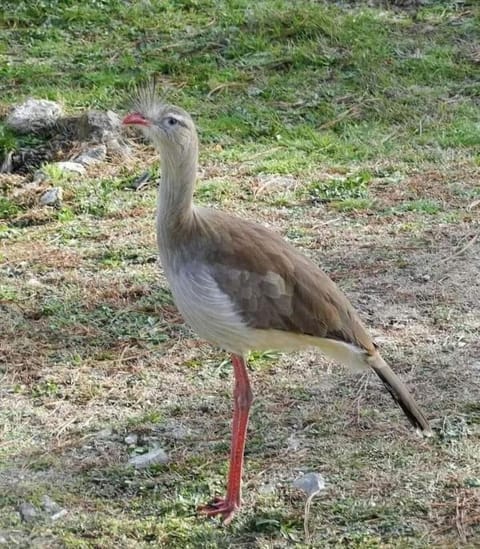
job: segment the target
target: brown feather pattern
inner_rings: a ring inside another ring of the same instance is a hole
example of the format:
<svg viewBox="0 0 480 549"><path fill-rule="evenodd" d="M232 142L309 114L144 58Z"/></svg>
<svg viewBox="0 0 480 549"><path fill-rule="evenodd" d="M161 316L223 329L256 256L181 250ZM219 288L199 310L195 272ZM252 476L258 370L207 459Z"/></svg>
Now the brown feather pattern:
<svg viewBox="0 0 480 549"><path fill-rule="evenodd" d="M183 232L187 237L184 242L188 249L188 256L196 259L209 266L210 273L222 291L229 296L244 320L250 327L258 329L273 329L337 340L353 344L371 354L375 353L376 348L355 311L337 285L319 268L278 235L257 224L216 211L200 208L195 210L189 231Z"/></svg>

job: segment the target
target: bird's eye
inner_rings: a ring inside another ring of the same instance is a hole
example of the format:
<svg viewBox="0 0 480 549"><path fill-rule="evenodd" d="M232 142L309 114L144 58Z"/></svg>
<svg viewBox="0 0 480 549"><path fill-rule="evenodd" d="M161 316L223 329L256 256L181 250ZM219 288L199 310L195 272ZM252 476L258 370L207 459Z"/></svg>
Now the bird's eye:
<svg viewBox="0 0 480 549"><path fill-rule="evenodd" d="M175 126L178 122L175 118L171 117L167 118L167 124L170 126Z"/></svg>

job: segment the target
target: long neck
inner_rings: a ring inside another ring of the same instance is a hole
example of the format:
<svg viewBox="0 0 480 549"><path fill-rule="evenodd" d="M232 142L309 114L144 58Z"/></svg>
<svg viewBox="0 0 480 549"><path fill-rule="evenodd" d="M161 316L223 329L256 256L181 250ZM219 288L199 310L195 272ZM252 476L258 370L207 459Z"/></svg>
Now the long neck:
<svg viewBox="0 0 480 549"><path fill-rule="evenodd" d="M194 139L180 157L174 152L164 149L160 151L162 173L158 193L157 216L157 237L160 246L174 246L193 217L193 194L197 170L198 144Z"/></svg>

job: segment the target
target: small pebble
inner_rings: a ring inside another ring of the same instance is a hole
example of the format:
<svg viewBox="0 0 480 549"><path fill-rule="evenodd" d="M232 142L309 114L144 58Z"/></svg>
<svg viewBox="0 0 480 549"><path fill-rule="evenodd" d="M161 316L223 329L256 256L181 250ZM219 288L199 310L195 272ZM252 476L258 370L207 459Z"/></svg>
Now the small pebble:
<svg viewBox="0 0 480 549"><path fill-rule="evenodd" d="M135 456L129 459L129 464L138 469L143 469L156 464L166 464L169 460L168 456L164 450L160 448L157 448L152 450L145 454Z"/></svg>
<svg viewBox="0 0 480 549"><path fill-rule="evenodd" d="M293 434L288 437L287 442L287 448L290 452L294 452L298 451L301 446L301 441Z"/></svg>
<svg viewBox="0 0 480 549"><path fill-rule="evenodd" d="M27 285L33 288L39 288L43 287L43 285L37 278L33 277L32 277L28 279L26 283Z"/></svg>
<svg viewBox="0 0 480 549"><path fill-rule="evenodd" d="M36 509L31 503L27 502L24 502L19 506L18 511L22 520L25 522L30 522L34 521L37 517L38 513Z"/></svg>
<svg viewBox="0 0 480 549"><path fill-rule="evenodd" d="M62 188L58 187L54 187L49 189L42 194L40 198L40 204L47 206L56 206L60 205L62 199L63 193Z"/></svg>
<svg viewBox="0 0 480 549"><path fill-rule="evenodd" d="M249 86L247 90L247 94L251 97L254 97L262 95L263 91L262 89L255 86Z"/></svg>
<svg viewBox="0 0 480 549"><path fill-rule="evenodd" d="M134 433L127 435L124 440L125 443L133 446L137 444L138 440L138 435Z"/></svg>
<svg viewBox="0 0 480 549"><path fill-rule="evenodd" d="M69 512L65 509L59 509L61 510L54 514L50 517L52 521L55 521L67 515L68 513Z"/></svg>
<svg viewBox="0 0 480 549"><path fill-rule="evenodd" d="M184 440L193 435L190 428L179 422L174 420L166 422L163 426L163 430L167 436L175 440Z"/></svg>

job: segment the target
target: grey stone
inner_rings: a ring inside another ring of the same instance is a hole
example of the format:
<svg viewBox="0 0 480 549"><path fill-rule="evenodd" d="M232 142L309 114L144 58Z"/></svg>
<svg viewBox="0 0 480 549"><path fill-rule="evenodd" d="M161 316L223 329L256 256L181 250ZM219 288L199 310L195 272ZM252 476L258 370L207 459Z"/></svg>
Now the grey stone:
<svg viewBox="0 0 480 549"><path fill-rule="evenodd" d="M7 535L2 532L0 532L0 545L8 545L9 543L7 536Z"/></svg>
<svg viewBox="0 0 480 549"><path fill-rule="evenodd" d="M76 173L80 175L85 175L86 171L84 166L78 162L68 161L63 161L59 162L56 162L51 165L54 166L61 170L61 171L66 172Z"/></svg>
<svg viewBox="0 0 480 549"><path fill-rule="evenodd" d="M138 435L134 433L127 435L124 440L125 443L133 446L137 444L138 440Z"/></svg>
<svg viewBox="0 0 480 549"><path fill-rule="evenodd" d="M121 120L119 116L112 111L100 111L92 110L85 113L78 119L78 135L81 140L101 142L105 142L119 134L121 126Z"/></svg>
<svg viewBox="0 0 480 549"><path fill-rule="evenodd" d="M37 510L31 503L27 502L23 502L18 509L21 519L25 522L31 522L35 520L38 516Z"/></svg>
<svg viewBox="0 0 480 549"><path fill-rule="evenodd" d="M131 465L138 469L143 469L156 464L166 464L169 460L169 458L165 451L161 448L155 448L147 453L130 458L129 463Z"/></svg>
<svg viewBox="0 0 480 549"><path fill-rule="evenodd" d="M40 199L40 203L45 206L51 206L56 207L60 205L62 200L63 192L62 188L58 187L54 187L47 190L41 195Z"/></svg>
<svg viewBox="0 0 480 549"><path fill-rule="evenodd" d="M6 125L13 130L19 133L37 133L51 129L62 115L62 108L58 103L47 100L40 100L31 98L23 103L13 108L6 118Z"/></svg>
<svg viewBox="0 0 480 549"><path fill-rule="evenodd" d="M78 163L84 166L88 166L104 161L106 157L107 152L107 148L105 144L99 144L88 149L72 159L74 163Z"/></svg>

